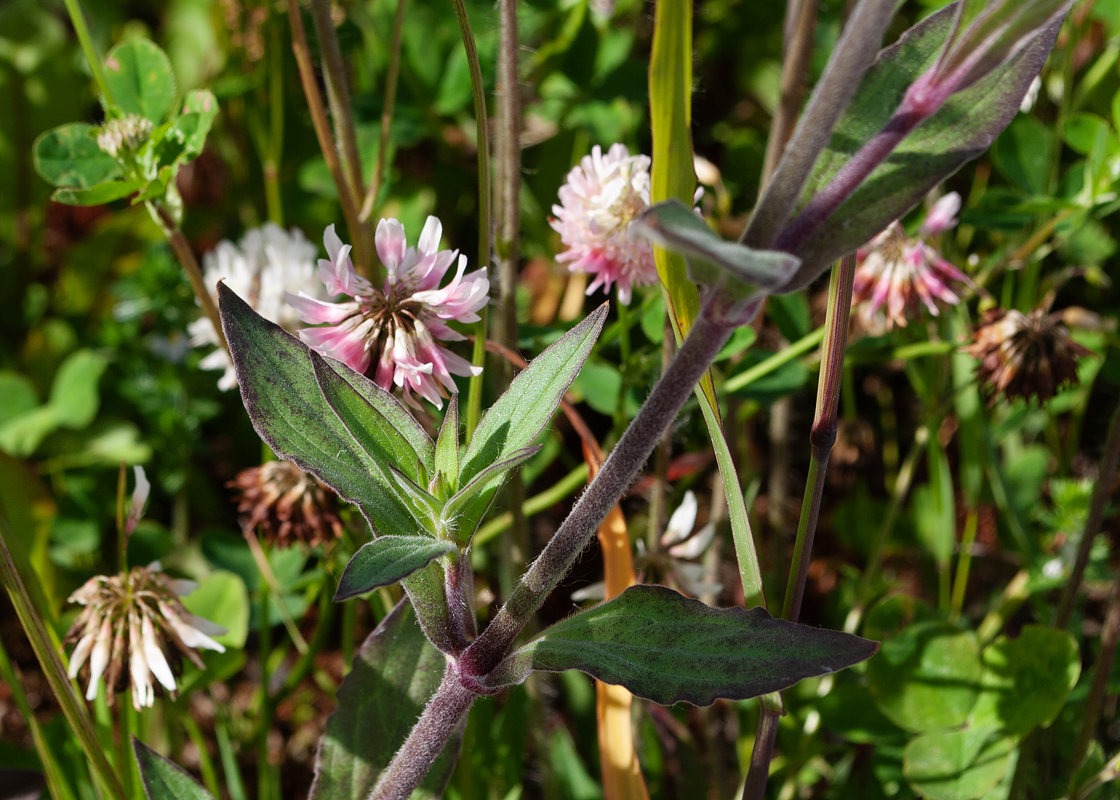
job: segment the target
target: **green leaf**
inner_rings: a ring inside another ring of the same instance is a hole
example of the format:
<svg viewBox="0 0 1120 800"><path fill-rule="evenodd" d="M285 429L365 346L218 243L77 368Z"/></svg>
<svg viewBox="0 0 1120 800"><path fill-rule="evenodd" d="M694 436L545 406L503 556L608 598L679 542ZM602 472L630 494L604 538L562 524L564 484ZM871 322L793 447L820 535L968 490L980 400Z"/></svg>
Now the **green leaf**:
<svg viewBox="0 0 1120 800"><path fill-rule="evenodd" d="M814 628L774 619L762 607L746 611L740 608L714 609L662 586L634 585L615 599L556 624L507 658L494 675L499 681L520 682L533 669L552 671L579 669L604 682L623 685L634 694L666 706L681 701L707 706L719 698L744 699L787 688L804 678L831 673L869 658L878 648L874 642L838 632Z"/></svg>
<svg viewBox="0 0 1120 800"><path fill-rule="evenodd" d="M723 240L701 219L679 200L672 199L648 208L632 225L632 233L648 239L663 248L683 255L688 262L690 280L710 288L721 287L719 291L728 293L734 301L747 303L766 293L783 285L796 270L800 261L787 253L755 250L737 243Z"/></svg>
<svg viewBox="0 0 1120 800"><path fill-rule="evenodd" d="M1008 769L1014 744L1010 738L1000 738L987 729L967 729L926 733L911 741L905 750L903 772L910 784L925 797L931 800L972 800L983 797L997 785Z"/></svg>
<svg viewBox="0 0 1120 800"><path fill-rule="evenodd" d="M98 383L108 363L105 356L84 348L73 353L62 363L53 381L48 404L57 416L61 426L73 429L81 429L89 425L96 416L99 405Z"/></svg>
<svg viewBox="0 0 1120 800"><path fill-rule="evenodd" d="M340 602L362 595L382 586L389 586L407 577L439 557L456 551L455 545L445 541L423 536L381 536L358 550L348 563L340 579L334 600Z"/></svg>
<svg viewBox="0 0 1120 800"><path fill-rule="evenodd" d="M515 377L507 390L483 416L462 460L458 485L466 486L495 464L508 461L534 441L552 417L565 393L590 353L606 318L608 306L603 304L543 352ZM493 474L457 518L457 535L461 544L468 542L505 477L504 473Z"/></svg>
<svg viewBox="0 0 1120 800"><path fill-rule="evenodd" d="M1089 155L1097 145L1099 139L1106 139L1112 134L1108 123L1102 118L1094 114L1086 113L1074 113L1062 120L1061 131L1063 139L1074 151L1081 155Z"/></svg>
<svg viewBox="0 0 1120 800"><path fill-rule="evenodd" d="M459 435L458 394L454 393L449 400L446 412L436 441L435 470L441 481L443 481L448 495L457 491L460 468L459 461Z"/></svg>
<svg viewBox="0 0 1120 800"><path fill-rule="evenodd" d="M374 431L385 449L395 457L394 465L418 483L424 483L435 471L435 445L422 426L398 400L375 383L337 360L326 358L327 364L356 391L365 402L384 420L381 424L389 429ZM376 417L370 416L370 422L376 421Z"/></svg>
<svg viewBox="0 0 1120 800"><path fill-rule="evenodd" d="M478 494L496 482L500 482L505 475L518 468L543 449L541 445L536 445L513 452L508 459L490 466L446 502L443 512L443 518L456 527L463 509L471 505Z"/></svg>
<svg viewBox="0 0 1120 800"><path fill-rule="evenodd" d="M328 720L325 734L320 742L309 800L367 800L379 775L403 742L441 680L446 666L446 658L423 637L410 604L402 601L381 623L363 644L350 672L338 690L338 707ZM412 793L413 800L435 800L441 796L458 756L462 734L461 727L445 747L417 790Z"/></svg>
<svg viewBox="0 0 1120 800"><path fill-rule="evenodd" d="M116 160L102 151L94 138L97 127L83 123L70 123L45 132L36 139L33 148L33 158L36 171L53 186L87 189L119 175L120 170Z"/></svg>
<svg viewBox="0 0 1120 800"><path fill-rule="evenodd" d="M132 745L142 784L148 800L214 800L213 796L192 778L188 773L141 742L133 736Z"/></svg>
<svg viewBox="0 0 1120 800"><path fill-rule="evenodd" d="M38 406L38 401L33 384L27 377L16 371L0 371L0 427L9 420L27 412Z"/></svg>
<svg viewBox="0 0 1120 800"><path fill-rule="evenodd" d="M1031 195L1042 195L1046 193L1052 138L1051 130L1033 116L1019 115L996 140L992 148L991 155L994 165L1013 186Z"/></svg>
<svg viewBox="0 0 1120 800"><path fill-rule="evenodd" d="M924 622L910 625L897 635L884 641L881 651L868 665L868 676L871 692L883 713L900 727L917 732L958 726L965 722L977 698L982 667L975 633L960 631L947 623Z"/></svg>
<svg viewBox="0 0 1120 800"><path fill-rule="evenodd" d="M837 258L854 250L919 203L931 189L988 148L994 139L1013 120L1032 80L1038 75L1053 45L1058 30L1050 29L1042 32L1009 61L966 90L955 95L905 139L894 152L796 252L802 259L802 267L785 289L790 292L802 288ZM861 84L849 108L833 132L830 144L817 162L802 202L806 203L816 189L825 186L860 148L887 124L912 80L934 65L952 31L957 6L953 5L933 14L906 32L895 45L883 50Z"/></svg>
<svg viewBox="0 0 1120 800"><path fill-rule="evenodd" d="M142 188L146 182L142 180L111 180L96 185L88 189L72 189L64 188L56 189L52 196L52 200L66 205L83 206L89 206L100 205L128 197Z"/></svg>
<svg viewBox="0 0 1120 800"><path fill-rule="evenodd" d="M105 79L115 104L125 112L145 117L155 124L161 123L174 104L177 91L174 77L169 59L157 45L147 40L137 40L118 45L109 52L105 64Z"/></svg>
<svg viewBox="0 0 1120 800"><path fill-rule="evenodd" d="M202 152L206 139L219 110L219 104L213 93L208 90L196 90L189 93L184 102L182 115L173 128L181 131L186 154L190 159ZM191 122L183 122L189 118Z"/></svg>
<svg viewBox="0 0 1120 800"><path fill-rule="evenodd" d="M258 434L281 456L310 471L344 498L358 505L374 531L413 533L421 527L397 494L398 487L387 483L383 469L368 456L325 399L317 381L311 351L302 342L259 315L223 283L218 285L219 308L245 406ZM442 571L436 563L403 582L428 636L442 649L451 649ZM348 383L361 393L362 382L351 377ZM368 402L376 395L362 393Z"/></svg>
<svg viewBox="0 0 1120 800"><path fill-rule="evenodd" d="M191 613L226 629L225 633L211 636L219 643L231 648L242 648L246 642L249 626L250 598L244 582L237 574L217 569L201 581L195 590L181 599L185 608Z"/></svg>
<svg viewBox="0 0 1120 800"><path fill-rule="evenodd" d="M1017 639L1001 637L983 651L984 672L981 681L981 693L969 719L970 726L995 728L1020 739L1036 726L1049 726L1064 706L1067 697L1080 675L1080 653L1076 642L1068 632L1036 625L1024 626Z"/></svg>

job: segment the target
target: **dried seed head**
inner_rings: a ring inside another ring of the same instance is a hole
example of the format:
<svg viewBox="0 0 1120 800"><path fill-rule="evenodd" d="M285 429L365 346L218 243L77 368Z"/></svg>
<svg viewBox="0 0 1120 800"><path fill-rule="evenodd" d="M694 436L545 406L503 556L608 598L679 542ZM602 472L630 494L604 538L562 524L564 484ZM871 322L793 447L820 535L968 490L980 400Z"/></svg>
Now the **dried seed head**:
<svg viewBox="0 0 1120 800"><path fill-rule="evenodd" d="M297 542L313 545L341 536L342 525L337 512L337 502L333 493L316 478L290 462L284 461L272 461L261 466L243 470L229 485L240 490L238 509L244 516L243 525L248 529L260 526L264 538L284 546Z"/></svg>
<svg viewBox="0 0 1120 800"><path fill-rule="evenodd" d="M1066 383L1078 384L1077 357L1094 354L1072 340L1068 329L1062 322L1060 313L1049 313L1045 308L1037 308L1025 315L1017 310L995 309L986 312L967 351L979 360L978 379L992 402L1001 394L1008 400L1036 397L1041 402L1048 400Z"/></svg>
<svg viewBox="0 0 1120 800"><path fill-rule="evenodd" d="M224 632L220 628L187 612L178 598L194 589L193 582L172 580L155 566L135 567L126 574L93 577L70 596L69 601L84 606L67 635L65 641L77 643L70 657L69 678L76 678L88 662L86 699L96 699L99 679L106 677L108 702L113 703L117 694L126 688L125 675L131 684L133 708L152 707L155 694L155 680L173 695L176 689L175 675L184 656L201 668L203 664L195 648L224 651L224 647L210 637Z"/></svg>

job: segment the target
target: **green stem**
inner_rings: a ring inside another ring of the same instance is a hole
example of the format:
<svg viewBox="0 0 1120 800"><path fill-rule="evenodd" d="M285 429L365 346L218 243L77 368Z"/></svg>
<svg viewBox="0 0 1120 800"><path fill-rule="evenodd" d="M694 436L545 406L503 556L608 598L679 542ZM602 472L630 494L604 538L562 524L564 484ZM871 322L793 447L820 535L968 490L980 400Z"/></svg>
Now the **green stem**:
<svg viewBox="0 0 1120 800"><path fill-rule="evenodd" d="M779 352L750 368L724 381L721 386L717 388L717 393L724 394L738 391L763 378L788 363L806 354L815 348L823 341L826 329L822 326L793 343Z"/></svg>
<svg viewBox="0 0 1120 800"><path fill-rule="evenodd" d="M110 797L125 797L124 788L102 751L92 724L82 702L68 678L62 662L17 570L7 544L14 536L6 516L0 512L0 580L8 592L20 622L30 642L46 678L72 730L76 735L92 771Z"/></svg>
<svg viewBox="0 0 1120 800"><path fill-rule="evenodd" d="M964 602L966 594L973 549L977 532L978 522L978 514L975 509L969 508L961 543L957 569L952 593L951 612L950 620L955 623L959 618Z"/></svg>
<svg viewBox="0 0 1120 800"><path fill-rule="evenodd" d="M476 117L478 164L479 230L479 252L478 263L480 267L489 264L491 250L490 207L491 202L489 141L485 92L478 52L465 5L463 0L452 0L467 57ZM481 415L482 375L471 376L469 384L465 440L468 445ZM484 308L475 329L475 342L472 354L472 364L477 367L483 367L486 350L485 341L488 331L488 309Z"/></svg>
<svg viewBox="0 0 1120 800"><path fill-rule="evenodd" d="M280 47L281 39L280 26L274 22L271 26L270 39L269 96L270 134L262 171L264 179L266 203L269 220L282 227L284 222L282 197L278 173L283 151L284 120L283 55Z"/></svg>
<svg viewBox="0 0 1120 800"><path fill-rule="evenodd" d="M269 800L273 797L271 768L268 749L268 741L274 707L269 687L271 682L270 661L272 652L271 627L269 620L270 590L263 579L259 588L259 602L261 611L258 656L261 673L260 681L261 703L260 718L257 737L258 800Z"/></svg>
<svg viewBox="0 0 1120 800"><path fill-rule="evenodd" d="M237 760L228 731L226 718L224 710L219 710L215 720L215 736L227 788L230 800L246 800L246 794Z"/></svg>
<svg viewBox="0 0 1120 800"><path fill-rule="evenodd" d="M81 47L89 65L95 82L102 97L103 104L107 107L114 105L113 98L105 79L102 67L102 60L95 49L78 0L64 0L70 19L78 38Z"/></svg>
<svg viewBox="0 0 1120 800"><path fill-rule="evenodd" d="M380 137L375 169L359 215L359 220L364 223L372 217L377 205L377 198L384 180L387 163L387 153L389 146L400 67L404 18L407 0L398 0L393 26L393 32L390 50L390 59L386 78L384 103L382 111Z"/></svg>
<svg viewBox="0 0 1120 800"><path fill-rule="evenodd" d="M204 786L215 797L219 797L221 793L216 770L208 749L208 743L197 723L191 715L189 709L180 709L179 717L189 738L194 745L198 752L200 770Z"/></svg>
<svg viewBox="0 0 1120 800"><path fill-rule="evenodd" d="M65 778L45 737L23 689L23 680L0 642L0 680L9 687L14 702L28 728L52 798L56 800L75 800L75 795Z"/></svg>
<svg viewBox="0 0 1120 800"><path fill-rule="evenodd" d="M587 481L587 463L581 463L558 482L544 491L526 500L521 508L526 519L541 512L567 497ZM513 525L513 516L511 512L506 512L492 519L480 528L472 540L472 548L481 548Z"/></svg>

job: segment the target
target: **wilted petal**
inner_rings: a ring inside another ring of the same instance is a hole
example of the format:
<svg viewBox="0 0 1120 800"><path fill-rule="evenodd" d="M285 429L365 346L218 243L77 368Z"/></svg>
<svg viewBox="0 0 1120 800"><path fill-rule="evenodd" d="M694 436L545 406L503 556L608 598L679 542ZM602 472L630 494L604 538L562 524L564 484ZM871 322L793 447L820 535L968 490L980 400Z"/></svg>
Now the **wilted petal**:
<svg viewBox="0 0 1120 800"><path fill-rule="evenodd" d="M669 554L674 557L687 560L697 558L703 554L712 542L716 529L715 523L708 523L692 537L681 543L669 548Z"/></svg>
<svg viewBox="0 0 1120 800"><path fill-rule="evenodd" d="M661 538L660 543L664 547L683 541L691 532L695 524L698 508L697 498L690 489L686 494L681 504L671 516L666 529Z"/></svg>
<svg viewBox="0 0 1120 800"><path fill-rule="evenodd" d="M155 632L150 617L144 617L142 625L142 648L147 665L154 676L168 691L176 690L176 684L170 668L162 651L159 646Z"/></svg>
<svg viewBox="0 0 1120 800"><path fill-rule="evenodd" d="M90 656L90 677L85 698L90 701L96 700L98 683L109 663L113 635L111 621L107 618L103 621ZM73 678L77 674L69 676Z"/></svg>

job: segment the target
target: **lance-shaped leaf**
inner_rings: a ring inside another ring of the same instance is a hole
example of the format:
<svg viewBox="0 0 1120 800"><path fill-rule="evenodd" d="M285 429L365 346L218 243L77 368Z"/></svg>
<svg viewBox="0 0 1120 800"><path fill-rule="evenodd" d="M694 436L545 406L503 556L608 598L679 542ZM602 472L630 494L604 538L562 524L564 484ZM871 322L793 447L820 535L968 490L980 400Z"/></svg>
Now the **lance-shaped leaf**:
<svg viewBox="0 0 1120 800"><path fill-rule="evenodd" d="M214 800L212 795L194 780L188 773L141 742L133 736L132 741L133 752L139 769L140 779L148 800Z"/></svg>
<svg viewBox="0 0 1120 800"><path fill-rule="evenodd" d="M458 393L451 395L436 443L436 473L444 483L444 490L449 493L457 492L460 467L459 462L459 440Z"/></svg>
<svg viewBox="0 0 1120 800"><path fill-rule="evenodd" d="M79 189L89 189L120 174L119 166L113 158L101 150L95 139L96 127L83 123L71 123L46 131L37 138L33 147L34 166L39 175L56 187Z"/></svg>
<svg viewBox="0 0 1120 800"><path fill-rule="evenodd" d="M723 240L700 218L683 204L675 199L650 207L631 225L632 234L647 239L663 248L683 255L687 261L691 280L711 288L718 286L736 303L747 303L783 285L799 266L799 259L787 253L756 250L737 243Z"/></svg>
<svg viewBox="0 0 1120 800"><path fill-rule="evenodd" d="M435 559L457 549L452 543L424 536L391 536L381 536L359 549L348 563L340 579L334 600L340 602L359 596L382 586L392 585L426 566Z"/></svg>
<svg viewBox="0 0 1120 800"><path fill-rule="evenodd" d="M958 4L960 11L953 35L946 47L937 69L939 79L951 81L956 90L963 90L1012 58L1043 30L1062 20L1074 0L1005 0L991 3L981 12L979 0L965 0Z"/></svg>
<svg viewBox="0 0 1120 800"><path fill-rule="evenodd" d="M458 486L465 486L495 464L507 461L534 441L554 414L561 400L590 353L607 315L607 304L603 304L570 331L545 350L514 378L507 390L483 416L462 460ZM457 518L457 534L461 543L468 541L508 472L492 476L478 492L475 499Z"/></svg>
<svg viewBox="0 0 1120 800"><path fill-rule="evenodd" d="M394 428L392 422L371 405L352 383L340 374L344 365L339 364L336 370L323 356L310 349L309 355L316 380L324 398L355 442L368 456L387 485L401 487L396 489L398 497L406 501L409 491L400 486L400 482L390 477L393 468L414 483L424 483L427 476L418 469L422 463L418 454L405 437ZM401 530L381 530L382 533L401 533Z"/></svg>
<svg viewBox="0 0 1120 800"><path fill-rule="evenodd" d="M319 389L309 347L257 313L223 283L218 285L218 297L224 330L238 378L243 401L258 434L281 456L289 459L321 479L345 499L357 504L375 532L412 535L421 527L397 494L398 487L386 479L384 471L352 436ZM435 563L405 580L404 586L417 610L426 634L443 650L451 647L442 570Z"/></svg>
<svg viewBox="0 0 1120 800"><path fill-rule="evenodd" d="M1035 36L1012 58L967 89L950 97L935 114L918 126L819 228L792 251L802 258L802 265L783 292L803 288L839 257L859 247L919 203L928 192L970 160L983 153L1014 117L1032 81L1039 73L1056 39L1058 28L1055 24ZM807 203L814 192L827 185L847 162L887 125L915 77L926 73L937 62L954 27L957 4L938 11L906 32L896 44L884 50L867 74L815 166L802 202Z"/></svg>
<svg viewBox="0 0 1120 800"><path fill-rule="evenodd" d="M155 124L160 124L172 107L177 93L176 85L170 61L167 56L157 45L147 40L136 40L115 46L106 58L104 74L107 86L115 104L127 113L145 117Z"/></svg>
<svg viewBox="0 0 1120 800"><path fill-rule="evenodd" d="M541 445L535 445L514 452L504 461L495 464L485 470L446 502L443 511L443 518L457 528L462 519L480 519L485 513L494 495L483 491L488 487L502 481L507 474L518 468L541 450Z"/></svg>
<svg viewBox="0 0 1120 800"><path fill-rule="evenodd" d="M761 606L747 611L740 608L714 609L662 586L635 585L613 600L559 622L507 658L487 680L495 685L521 682L533 669L552 671L579 669L606 683L623 685L635 695L666 705L683 701L706 706L720 698L744 699L787 688L804 678L830 673L865 660L875 653L879 644L855 636L774 619Z"/></svg>
<svg viewBox="0 0 1120 800"><path fill-rule="evenodd" d="M338 690L338 708L328 720L325 734L320 742L309 800L367 800L381 772L401 745L441 680L446 664L445 657L427 642L416 624L414 612L407 603L402 602L381 623L363 644L350 672ZM441 796L455 763L461 741L461 727L437 759L418 789L412 795L413 800L433 800Z"/></svg>

